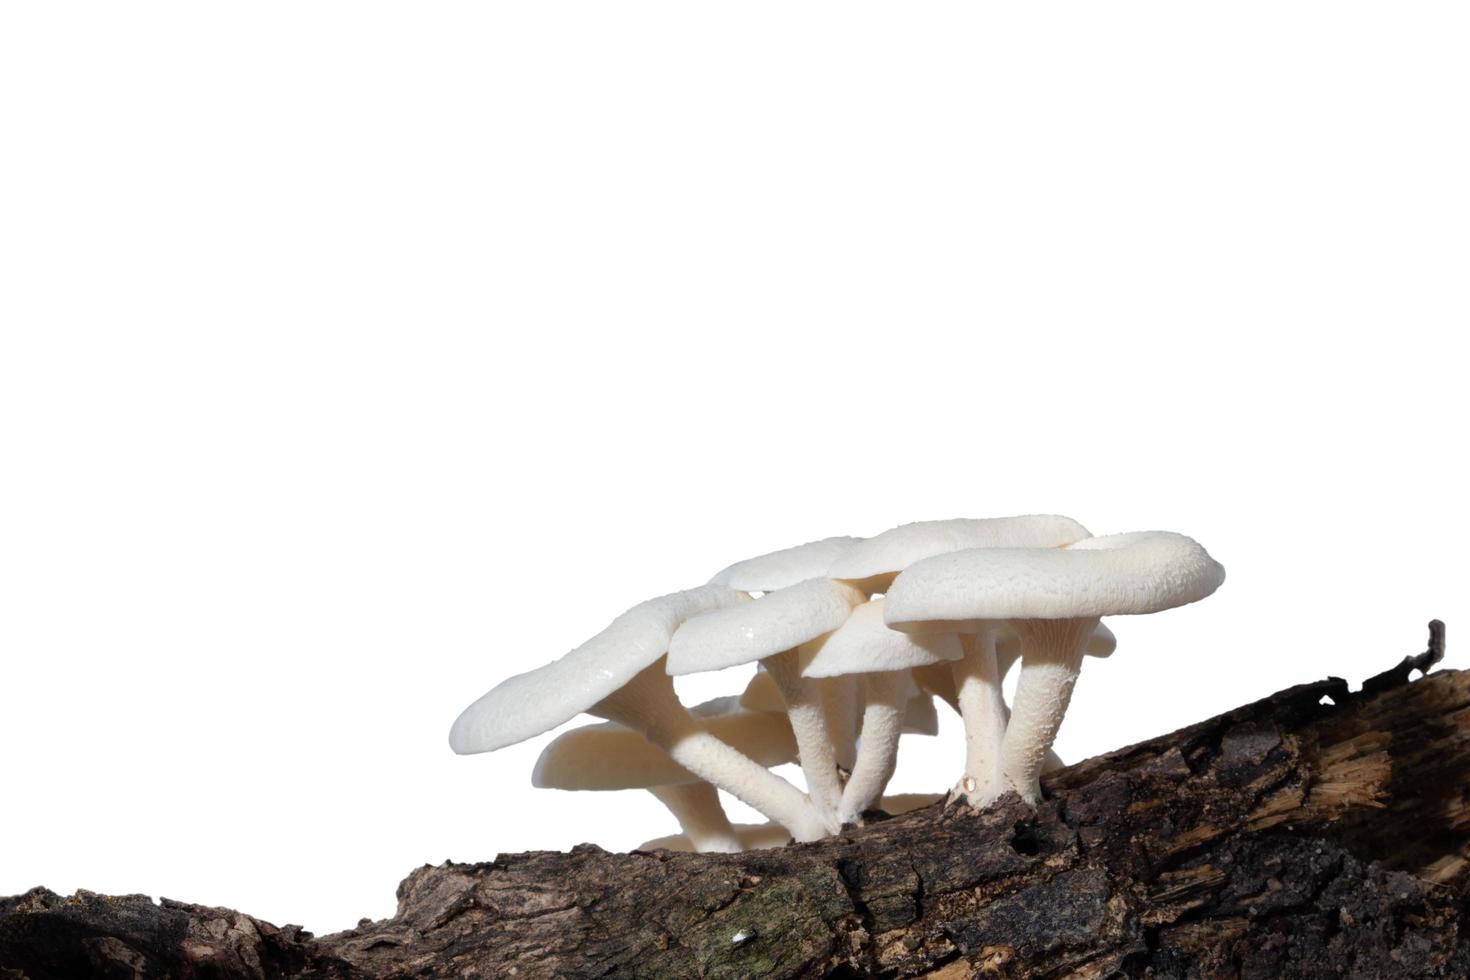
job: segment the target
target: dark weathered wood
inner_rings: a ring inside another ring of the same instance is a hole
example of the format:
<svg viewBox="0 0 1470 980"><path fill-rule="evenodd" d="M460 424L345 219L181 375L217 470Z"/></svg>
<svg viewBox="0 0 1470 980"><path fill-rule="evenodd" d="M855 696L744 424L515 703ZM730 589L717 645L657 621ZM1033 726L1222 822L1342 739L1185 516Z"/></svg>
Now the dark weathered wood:
<svg viewBox="0 0 1470 980"><path fill-rule="evenodd" d="M225 910L83 893L65 899L40 889L0 902L0 977L508 977L1022 976L1027 977L1470 977L1470 930L1461 929L1470 883L1470 673L1448 670L1410 681L1437 658L1438 650L1377 676L1357 695L1337 679L1297 687L1182 731L1078 764L1047 779L1048 801L1034 813L1012 797L986 812L935 805L815 844L726 856L655 853L612 854L593 847L502 856L492 863L419 868L401 884L396 916L322 939Z"/></svg>

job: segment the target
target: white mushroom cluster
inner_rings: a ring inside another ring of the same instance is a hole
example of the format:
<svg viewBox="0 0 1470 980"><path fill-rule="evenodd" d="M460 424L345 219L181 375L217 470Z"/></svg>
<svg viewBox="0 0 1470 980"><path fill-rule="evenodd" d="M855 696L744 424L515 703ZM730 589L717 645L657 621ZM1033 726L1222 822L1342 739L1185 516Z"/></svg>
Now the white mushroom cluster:
<svg viewBox="0 0 1470 980"><path fill-rule="evenodd" d="M735 563L701 586L636 605L583 645L544 667L509 678L468 707L451 728L450 743L457 754L488 752L540 735L586 712L607 721L566 732L548 745L535 766L535 786L572 790L647 789L674 814L683 832L645 845L714 853L819 839L861 821L875 808L894 814L939 798L883 796L895 770L900 735L937 733L932 697L939 697L962 717L966 740L965 764L949 800L982 808L1010 790L1032 805L1041 800L1040 775L1062 764L1052 749L1085 655L1107 657L1116 643L1101 617L1155 612L1203 599L1221 585L1225 571L1196 541L1175 532L1151 531L1095 537L1070 517L1032 516L914 522L868 538L828 538ZM672 677L754 665L758 670L741 693L686 709L675 694ZM716 792L721 789L768 817L768 825L732 826ZM1013 705L1005 704L1001 682L1017 660L1022 665ZM787 762L799 762L804 786L797 786L772 770Z"/></svg>

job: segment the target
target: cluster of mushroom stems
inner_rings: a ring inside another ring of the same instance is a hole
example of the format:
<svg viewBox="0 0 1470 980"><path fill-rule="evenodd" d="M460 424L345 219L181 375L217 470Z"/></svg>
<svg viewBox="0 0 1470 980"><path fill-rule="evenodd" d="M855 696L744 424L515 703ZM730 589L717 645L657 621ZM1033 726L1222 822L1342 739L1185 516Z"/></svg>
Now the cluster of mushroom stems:
<svg viewBox="0 0 1470 980"><path fill-rule="evenodd" d="M1061 764L1052 749L1085 655L1108 657L1116 643L1101 617L1155 612L1203 599L1221 585L1225 572L1196 541L1174 532L1153 531L1095 537L1070 517L1030 516L914 522L868 538L827 538L738 562L717 573L706 585L642 602L561 659L504 681L465 710L452 727L450 744L457 753L488 752L535 737L587 712L606 721L568 731L549 743L535 766L534 785L572 790L648 790L674 814L683 832L642 846L723 853L829 836L879 810L892 814L936 801L938 796L885 797L903 733L936 735L935 696L961 716L966 740L964 769L947 798L952 804L985 807L1008 791L1035 805L1041 798L1040 776ZM673 677L753 665L758 669L742 693L686 709L674 692ZM732 826L721 804L718 789L746 803L771 821L767 825ZM1001 684L1016 662L1021 664L1013 705L1006 705ZM788 761L800 763L802 787L772 771Z"/></svg>

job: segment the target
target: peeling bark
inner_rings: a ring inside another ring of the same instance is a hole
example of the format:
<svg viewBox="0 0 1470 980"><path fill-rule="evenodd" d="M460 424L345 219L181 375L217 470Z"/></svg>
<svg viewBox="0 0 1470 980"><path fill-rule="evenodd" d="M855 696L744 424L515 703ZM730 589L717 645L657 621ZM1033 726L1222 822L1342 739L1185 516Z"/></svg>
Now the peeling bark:
<svg viewBox="0 0 1470 980"><path fill-rule="evenodd" d="M1410 682L1437 657L1438 648L1368 681L1357 695L1337 678L1298 687L1167 736L1081 763L1043 778L1047 799L1035 812L1010 795L985 812L938 804L815 843L732 855L605 852L595 847L502 856L492 863L418 868L402 883L395 917L319 939L295 927L276 928L240 913L132 896L57 896L42 889L0 901L0 978L151 977L932 977L1004 976L1109 978L1470 977L1470 929L1462 929L1470 879L1470 672L1444 671Z"/></svg>

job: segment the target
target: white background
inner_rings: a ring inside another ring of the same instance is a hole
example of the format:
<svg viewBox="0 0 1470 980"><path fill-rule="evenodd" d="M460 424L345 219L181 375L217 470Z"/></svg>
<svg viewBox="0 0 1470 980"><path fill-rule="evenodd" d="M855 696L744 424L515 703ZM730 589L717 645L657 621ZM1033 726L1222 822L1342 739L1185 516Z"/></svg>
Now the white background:
<svg viewBox="0 0 1470 980"><path fill-rule="evenodd" d="M0 895L36 886L169 895L329 931L392 912L395 883L417 864L591 841L624 849L673 826L647 795L533 792L528 772L545 738L488 756L454 757L445 736L459 709L502 678L561 655L637 600L700 582L733 559L830 534L869 534L914 519L1061 511L1102 532L1165 527L1198 537L1230 570L1214 599L1155 617L1114 621L1119 653L1086 669L1057 748L1069 760L1167 731L1294 683L1335 674L1357 681L1420 649L1430 616L1449 620L1452 665L1467 616L1464 396L1470 213L1470 17L1462 4L1048 4L1007 11L964 4L5 4L0 31ZM907 744L895 788L941 790L958 772L959 731L948 719L942 737ZM743 670L683 686L693 700L740 687Z"/></svg>

